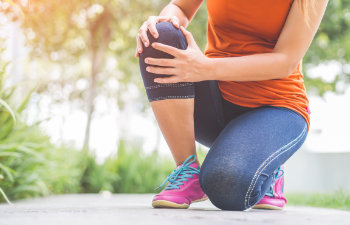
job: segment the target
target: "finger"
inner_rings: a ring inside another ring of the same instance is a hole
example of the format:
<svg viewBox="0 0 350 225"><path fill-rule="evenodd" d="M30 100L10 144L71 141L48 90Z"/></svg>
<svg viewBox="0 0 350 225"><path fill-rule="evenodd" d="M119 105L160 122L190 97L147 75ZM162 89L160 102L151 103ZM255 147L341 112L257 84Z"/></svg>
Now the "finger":
<svg viewBox="0 0 350 225"><path fill-rule="evenodd" d="M166 16L167 17L163 16L160 16L156 19L158 19L158 22L170 22L177 28L179 28L179 19L175 16L170 17Z"/></svg>
<svg viewBox="0 0 350 225"><path fill-rule="evenodd" d="M155 58L147 58L145 59L145 63L146 63L150 65L162 66L167 67L174 67L175 65L174 59Z"/></svg>
<svg viewBox="0 0 350 225"><path fill-rule="evenodd" d="M143 24L139 30L139 36L143 43L145 47L148 47L149 45L149 41L147 35L147 25L144 24L144 26Z"/></svg>
<svg viewBox="0 0 350 225"><path fill-rule="evenodd" d="M139 55L143 50L141 39L140 39L138 35L136 39L137 41L136 56L137 58Z"/></svg>
<svg viewBox="0 0 350 225"><path fill-rule="evenodd" d="M156 42L152 43L152 45L153 48L158 50L169 54L175 57L176 57L180 56L181 52L181 50L177 48L171 46Z"/></svg>
<svg viewBox="0 0 350 225"><path fill-rule="evenodd" d="M156 23L150 23L149 26L149 30L152 35L154 38L158 38L159 36L158 32L156 28Z"/></svg>
<svg viewBox="0 0 350 225"><path fill-rule="evenodd" d="M176 28L179 28L179 21L177 17L176 16L172 16L171 19L171 21Z"/></svg>
<svg viewBox="0 0 350 225"><path fill-rule="evenodd" d="M156 28L156 25L157 21L156 17L152 16L151 18L150 16L148 28L150 32L154 38L158 38L159 36L158 32Z"/></svg>
<svg viewBox="0 0 350 225"><path fill-rule="evenodd" d="M159 67L147 66L146 69L149 72L155 74L156 74L173 75L175 71L174 68Z"/></svg>
<svg viewBox="0 0 350 225"><path fill-rule="evenodd" d="M172 20L171 19L171 17L167 16L158 16L157 18L158 22L164 22Z"/></svg>
<svg viewBox="0 0 350 225"><path fill-rule="evenodd" d="M192 33L188 31L182 26L181 25L180 29L183 33L186 38L187 42L189 46L193 46L197 44L196 43L194 39L192 34L190 34Z"/></svg>
<svg viewBox="0 0 350 225"><path fill-rule="evenodd" d="M154 79L154 82L159 83L177 83L182 81L176 76L171 76L173 77L165 78L158 78Z"/></svg>

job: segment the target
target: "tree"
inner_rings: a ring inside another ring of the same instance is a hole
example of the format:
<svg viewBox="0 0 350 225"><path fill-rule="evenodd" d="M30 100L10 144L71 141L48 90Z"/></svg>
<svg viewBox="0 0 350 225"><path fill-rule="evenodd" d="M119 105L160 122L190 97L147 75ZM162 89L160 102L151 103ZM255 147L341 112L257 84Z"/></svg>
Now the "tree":
<svg viewBox="0 0 350 225"><path fill-rule="evenodd" d="M322 63L326 63L332 61L337 61L340 65L341 71L335 78L333 82L326 82L320 78L310 78L306 72L305 78L306 86L311 89L317 90L320 95L324 94L327 91L331 91L342 92L349 82L350 74L349 64L350 62L350 0L333 0L329 2L326 12L316 36L309 49L304 59L305 68L312 68Z"/></svg>
<svg viewBox="0 0 350 225"><path fill-rule="evenodd" d="M120 0L90 0L86 1L74 0L63 0L57 1L35 0L27 1L11 0L21 6L24 16L22 20L22 26L28 40L33 60L49 61L60 69L60 81L47 79L41 86L41 91L50 91L48 87L54 85L62 87L73 84L82 79L89 79L90 83L88 87L80 90L73 89L70 94L70 99L79 99L86 110L88 115L84 144L88 147L91 120L94 112L94 99L97 93L114 96L122 109L124 103L121 97L127 90L130 84L136 84L140 90L144 89L139 74L137 59L134 55L136 45L135 37L139 27L150 15L157 15L160 11L169 1L165 0L151 0L147 1L137 0L124 1ZM331 0L329 4L324 18L313 42L304 59L304 68L310 68L331 61L336 61L340 63L342 69L333 82L326 82L320 78L311 78L306 71L304 72L307 89L315 89L321 95L327 91L342 91L342 85L349 84L350 38L350 0ZM188 28L194 35L199 46L203 49L206 42L206 26L207 16L204 2ZM120 85L118 92L108 92L103 86L103 82L110 77L116 77ZM117 71L107 71L105 64L107 58L116 58L118 65ZM81 65L86 61L90 63L89 69L81 69ZM73 72L71 68L77 68ZM146 98L143 99L146 104Z"/></svg>
<svg viewBox="0 0 350 225"><path fill-rule="evenodd" d="M32 60L47 59L56 64L60 65L61 76L61 82L53 81L49 80L41 85L41 91L46 91L51 83L62 86L76 82L81 77L89 77L90 80L88 89L79 91L73 90L70 96L83 99L86 103L85 105L88 117L85 135L84 147L88 148L90 132L90 126L94 110L94 99L99 88L103 78L117 74L108 74L101 78L101 73L105 72L104 65L106 57L117 57L119 69L123 73L117 78L122 85L118 92L126 91L127 85L132 82L139 83L139 79L135 82L135 74L138 68L136 65L137 61L134 56L135 42L135 38L138 28L147 15L151 15L158 9L155 9L163 4L159 1L147 1L135 0L131 1L111 0L84 1L76 0L44 1L46 0L33 0L28 2L21 7L25 16L22 20L22 26L28 40L28 45L31 49ZM65 76L67 69L75 66L88 58L90 64L89 75L83 73L88 71L76 72L80 75ZM121 99L116 96L119 104L122 108L123 103ZM142 15L138 12L143 11Z"/></svg>

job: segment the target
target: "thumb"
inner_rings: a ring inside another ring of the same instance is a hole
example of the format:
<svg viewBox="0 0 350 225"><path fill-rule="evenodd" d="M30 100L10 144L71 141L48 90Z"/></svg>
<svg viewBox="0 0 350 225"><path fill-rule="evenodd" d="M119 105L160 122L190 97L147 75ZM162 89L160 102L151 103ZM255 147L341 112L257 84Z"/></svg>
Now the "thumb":
<svg viewBox="0 0 350 225"><path fill-rule="evenodd" d="M192 32L187 31L182 25L180 28L186 38L187 42L190 47L194 47L197 46L195 41L191 33Z"/></svg>

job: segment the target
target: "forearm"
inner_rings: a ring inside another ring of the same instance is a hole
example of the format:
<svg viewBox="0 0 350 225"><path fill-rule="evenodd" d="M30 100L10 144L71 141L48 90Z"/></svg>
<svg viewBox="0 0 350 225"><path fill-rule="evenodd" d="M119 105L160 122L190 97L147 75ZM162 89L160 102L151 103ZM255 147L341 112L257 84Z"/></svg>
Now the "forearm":
<svg viewBox="0 0 350 225"><path fill-rule="evenodd" d="M192 1L184 0L173 0L161 11L160 16L176 16L179 20L180 26L182 26L187 27L190 22L196 13L203 1L204 0L190 0Z"/></svg>
<svg viewBox="0 0 350 225"><path fill-rule="evenodd" d="M189 19L182 10L181 8L176 5L172 3L169 3L166 7L165 6L159 15L160 16L176 16L179 20L179 25L182 26L186 27L189 23Z"/></svg>
<svg viewBox="0 0 350 225"><path fill-rule="evenodd" d="M236 57L214 58L207 58L207 62L204 63L208 71L207 76L207 80L239 81L257 81L275 79L280 79L284 78L288 76L294 71L298 64L299 63L292 63L285 54L275 53L263 53L261 54L257 54L245 56Z"/></svg>

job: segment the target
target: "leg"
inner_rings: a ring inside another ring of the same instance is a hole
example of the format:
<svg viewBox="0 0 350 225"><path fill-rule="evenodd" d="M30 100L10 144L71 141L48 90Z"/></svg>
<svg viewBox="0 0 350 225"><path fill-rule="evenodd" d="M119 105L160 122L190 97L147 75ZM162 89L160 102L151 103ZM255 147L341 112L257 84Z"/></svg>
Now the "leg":
<svg viewBox="0 0 350 225"><path fill-rule="evenodd" d="M212 93L218 94L217 84L212 82L203 82L195 90L194 83L161 84L157 84L152 81L156 77L161 77L167 75L157 75L149 73L145 70L146 65L143 60L147 57L170 58L172 57L162 52L157 51L151 47L147 47L140 56L140 67L143 80L146 88L146 92L157 120L160 128L171 150L177 165L176 170L171 174L167 178L160 187L169 181L165 189L155 196L152 201L152 207L186 208L193 202L202 201L207 199L199 184L199 164L194 161L196 152L195 147L195 139L194 126L198 132L196 135L204 143L211 144L218 134L224 128L222 117L220 121L217 118L222 109L217 97L221 97L221 95L211 96ZM156 24L159 34L158 42L174 46L183 49L187 47L186 40L183 34L171 24L166 22ZM194 102L195 93L197 97L196 102L196 115L194 116ZM156 41L148 34L150 42ZM213 88L213 92L208 92L207 87ZM218 108L211 109L212 103ZM196 119L196 126L193 124ZM214 124L219 121L221 124Z"/></svg>
<svg viewBox="0 0 350 225"><path fill-rule="evenodd" d="M277 107L261 107L250 111L230 121L214 142L203 163L199 179L201 187L215 206L225 210L244 210L251 207L262 199L272 182L274 171L298 150L305 140L307 133L307 124L303 117L294 111L285 108Z"/></svg>
<svg viewBox="0 0 350 225"><path fill-rule="evenodd" d="M153 82L154 77L161 77L167 75L156 75L146 71L146 65L143 60L147 57L166 58L172 58L167 54L156 50L148 46L140 56L140 65L142 77L145 85L147 95L160 128L166 140L175 160L177 167L160 186L161 187L168 182L168 184L159 194L155 195L152 201L153 208L188 208L192 202L202 201L207 199L199 184L199 164L196 155L194 131L194 97L195 95L194 84L190 82L185 82L174 84L158 84ZM156 25L159 35L158 42L183 49L187 47L186 39L180 30L176 29L170 22L163 22ZM156 41L148 34L151 43Z"/></svg>
<svg viewBox="0 0 350 225"><path fill-rule="evenodd" d="M159 84L152 81L157 77L165 77L168 75L158 75L147 72L146 69L147 64L145 64L144 59L148 57L159 58L172 58L172 56L154 49L151 46L147 48L144 47L144 52L140 56L140 68L147 95L160 128L165 139L171 151L177 165L183 163L187 157L193 154L196 154L195 145L193 116L194 106L194 86L192 82L184 82L173 84ZM148 36L151 43L155 42L155 41L182 49L187 49L187 44L186 39L180 30L176 28L169 22L161 22L156 25L159 34L159 38L155 40L148 31Z"/></svg>
<svg viewBox="0 0 350 225"><path fill-rule="evenodd" d="M221 131L225 126L223 111L221 94L219 89L217 85L217 81L213 80L195 82L195 99L194 116L195 138L198 142L210 148L212 144Z"/></svg>
<svg viewBox="0 0 350 225"><path fill-rule="evenodd" d="M195 102L194 115L195 137L196 141L208 147L211 147L217 137L227 124L234 118L240 115L245 112L252 110L254 108L249 108L236 105L223 99L216 80L208 80L194 83L195 87Z"/></svg>

